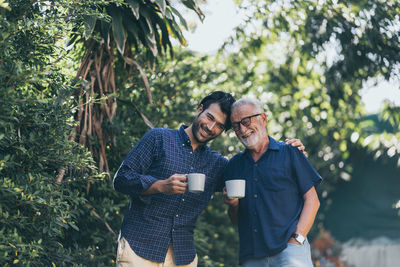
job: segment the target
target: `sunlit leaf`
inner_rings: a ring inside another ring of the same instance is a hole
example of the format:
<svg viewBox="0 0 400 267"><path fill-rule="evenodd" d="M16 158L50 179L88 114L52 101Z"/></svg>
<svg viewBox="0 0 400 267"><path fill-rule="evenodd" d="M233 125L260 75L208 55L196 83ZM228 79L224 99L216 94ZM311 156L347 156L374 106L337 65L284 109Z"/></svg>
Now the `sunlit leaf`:
<svg viewBox="0 0 400 267"><path fill-rule="evenodd" d="M90 38L92 34L97 21L96 17L92 16L85 15L84 18L85 34L85 38L86 40Z"/></svg>
<svg viewBox="0 0 400 267"><path fill-rule="evenodd" d="M166 0L155 0L155 4L156 2L159 7L162 13L165 14L166 6L167 8Z"/></svg>

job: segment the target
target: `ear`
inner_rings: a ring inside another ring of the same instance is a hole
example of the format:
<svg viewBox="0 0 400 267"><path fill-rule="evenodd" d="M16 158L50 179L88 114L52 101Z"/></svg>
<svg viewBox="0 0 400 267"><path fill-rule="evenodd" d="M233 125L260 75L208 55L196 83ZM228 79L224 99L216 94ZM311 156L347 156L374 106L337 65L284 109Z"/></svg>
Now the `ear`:
<svg viewBox="0 0 400 267"><path fill-rule="evenodd" d="M203 104L201 104L198 108L197 113L198 111L198 116L203 110Z"/></svg>
<svg viewBox="0 0 400 267"><path fill-rule="evenodd" d="M264 112L260 115L263 121L263 123L267 124L268 121L267 116L265 112Z"/></svg>

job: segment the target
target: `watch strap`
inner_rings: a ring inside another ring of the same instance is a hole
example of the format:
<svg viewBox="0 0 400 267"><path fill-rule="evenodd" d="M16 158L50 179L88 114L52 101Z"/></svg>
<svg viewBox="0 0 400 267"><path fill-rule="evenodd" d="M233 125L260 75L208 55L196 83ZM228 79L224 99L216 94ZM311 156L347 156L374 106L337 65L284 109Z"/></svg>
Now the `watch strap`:
<svg viewBox="0 0 400 267"><path fill-rule="evenodd" d="M299 244L303 245L306 239L303 235L296 233L294 233L290 236L293 237Z"/></svg>

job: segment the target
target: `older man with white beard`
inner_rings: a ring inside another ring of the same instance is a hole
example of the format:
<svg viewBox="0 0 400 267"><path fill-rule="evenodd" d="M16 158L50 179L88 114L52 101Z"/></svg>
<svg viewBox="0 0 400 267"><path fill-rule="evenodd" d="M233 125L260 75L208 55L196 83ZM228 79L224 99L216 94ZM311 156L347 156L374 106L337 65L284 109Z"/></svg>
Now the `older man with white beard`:
<svg viewBox="0 0 400 267"><path fill-rule="evenodd" d="M225 180L246 179L246 197L240 200L227 198L224 191L224 202L230 205L229 216L233 222L238 224L240 243L239 262L245 267L289 267L312 266L310 247L306 237L313 223L320 204L315 188L321 182L321 177L312 166L302 152L297 149L275 140L268 135L266 127L267 123L267 117L263 110L262 105L258 100L250 98L244 98L239 100L232 105L231 120L232 126L238 138L247 149L232 158L225 169Z"/></svg>

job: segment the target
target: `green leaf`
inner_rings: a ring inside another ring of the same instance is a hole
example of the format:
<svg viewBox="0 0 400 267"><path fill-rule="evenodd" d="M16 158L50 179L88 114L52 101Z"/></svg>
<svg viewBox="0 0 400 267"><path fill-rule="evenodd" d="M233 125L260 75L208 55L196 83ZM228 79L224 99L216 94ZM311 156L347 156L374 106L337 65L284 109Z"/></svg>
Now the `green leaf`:
<svg viewBox="0 0 400 267"><path fill-rule="evenodd" d="M152 51L153 56L156 57L158 53L158 51L155 38L155 29L153 29L153 24L152 22L157 20L157 15L153 13L150 13L148 9L144 8L140 10L140 11L144 20L146 23L143 22L142 18L139 22L145 34L144 36L146 41L147 47L148 48Z"/></svg>
<svg viewBox="0 0 400 267"><path fill-rule="evenodd" d="M93 16L84 15L83 17L84 17L85 36L85 39L88 40L92 34L96 24L97 18Z"/></svg>
<svg viewBox="0 0 400 267"><path fill-rule="evenodd" d="M134 39L138 39L138 35L139 29L137 26L137 22L132 19L128 21L127 25L126 30L132 34Z"/></svg>
<svg viewBox="0 0 400 267"><path fill-rule="evenodd" d="M143 32L145 35L150 34L151 30L149 29L148 24L144 22L146 20L141 19L140 21L139 19L139 23L140 27L142 33Z"/></svg>
<svg viewBox="0 0 400 267"><path fill-rule="evenodd" d="M172 20L170 24L170 28L174 34L175 37L179 40L181 44L185 46L186 45L186 41L182 34L181 30L179 26L176 22L175 20Z"/></svg>
<svg viewBox="0 0 400 267"><path fill-rule="evenodd" d="M144 19L147 25L147 29L148 29L150 34L153 34L153 28L152 21L154 21L157 16L155 13L151 13L147 8L142 8L140 11L140 12ZM141 19L140 21L142 21Z"/></svg>
<svg viewBox="0 0 400 267"><path fill-rule="evenodd" d="M69 223L69 224L74 230L79 231L79 228L73 223Z"/></svg>
<svg viewBox="0 0 400 267"><path fill-rule="evenodd" d="M5 0L0 0L0 7L8 10L11 10L10 6L9 8L9 3L5 2Z"/></svg>
<svg viewBox="0 0 400 267"><path fill-rule="evenodd" d="M188 30L188 26L185 19L183 17L179 12L179 11L175 9L175 8L171 6L172 7L170 7L173 13L179 17L181 24L186 28L184 29Z"/></svg>
<svg viewBox="0 0 400 267"><path fill-rule="evenodd" d="M109 37L109 33L111 25L111 24L105 21L101 20L100 25L101 35L103 39L104 39L107 43L109 39L108 35Z"/></svg>
<svg viewBox="0 0 400 267"><path fill-rule="evenodd" d="M140 16L139 7L140 9L140 3L134 0L127 0L127 1L131 6L131 8L132 12L137 20L139 20Z"/></svg>
<svg viewBox="0 0 400 267"><path fill-rule="evenodd" d="M165 13L165 17L169 20L172 20L173 18L172 12L170 11L172 11L170 6L168 6Z"/></svg>
<svg viewBox="0 0 400 267"><path fill-rule="evenodd" d="M148 35L144 36L146 37L146 42L147 40L148 47L151 51L154 57L156 57L158 53L157 47L154 35L152 36Z"/></svg>
<svg viewBox="0 0 400 267"><path fill-rule="evenodd" d="M201 21L203 21L205 16L204 15L197 4L196 1L192 0L186 0L181 2L183 3L183 4L190 9L194 10L197 14Z"/></svg>
<svg viewBox="0 0 400 267"><path fill-rule="evenodd" d="M161 54L162 52L161 41L159 32L158 31L154 31L155 42L157 47L157 49Z"/></svg>
<svg viewBox="0 0 400 267"><path fill-rule="evenodd" d="M68 47L72 45L77 39L79 36L78 34L73 34L68 41L66 46Z"/></svg>
<svg viewBox="0 0 400 267"><path fill-rule="evenodd" d="M166 23L167 23L167 21L166 19L162 19L158 18L157 20L157 24L158 24L161 30L161 38L157 38L160 39L162 47L166 50L165 51L167 50L168 46L172 47L172 45L169 39L169 35Z"/></svg>
<svg viewBox="0 0 400 267"><path fill-rule="evenodd" d="M159 7L163 15L164 13L165 15L166 8L167 4L166 6L166 1L164 0L155 0L156 3Z"/></svg>
<svg viewBox="0 0 400 267"><path fill-rule="evenodd" d="M122 21L123 17L119 9L114 7L111 7L110 11L112 18L112 23L113 35L118 49L121 54L123 54L125 47L126 34Z"/></svg>

